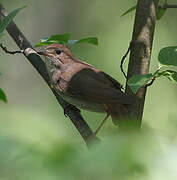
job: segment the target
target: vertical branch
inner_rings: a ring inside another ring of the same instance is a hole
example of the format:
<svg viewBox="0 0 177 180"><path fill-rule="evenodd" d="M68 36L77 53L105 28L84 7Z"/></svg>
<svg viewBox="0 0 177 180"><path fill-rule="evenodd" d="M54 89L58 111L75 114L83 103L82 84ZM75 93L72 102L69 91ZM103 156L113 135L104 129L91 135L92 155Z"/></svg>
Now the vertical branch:
<svg viewBox="0 0 177 180"><path fill-rule="evenodd" d="M149 71L150 62L151 56L152 46L154 34L156 19L156 12L158 5L158 0L138 0L136 11L134 26L132 38L132 44L130 56L129 63L128 67L127 80L134 75L139 74L147 74ZM143 113L145 98L146 92L146 88L144 87L140 88L136 95L133 94L130 88L126 82L126 93L132 95L136 96L137 98L136 102L130 107L130 111L131 115L137 119L138 119L138 123L140 127L141 125L142 117Z"/></svg>

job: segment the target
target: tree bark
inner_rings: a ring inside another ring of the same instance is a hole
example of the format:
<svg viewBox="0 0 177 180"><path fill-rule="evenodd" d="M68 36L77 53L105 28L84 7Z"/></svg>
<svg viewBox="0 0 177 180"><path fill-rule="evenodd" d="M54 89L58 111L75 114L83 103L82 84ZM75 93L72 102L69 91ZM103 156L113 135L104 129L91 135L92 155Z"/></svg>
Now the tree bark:
<svg viewBox="0 0 177 180"><path fill-rule="evenodd" d="M129 61L127 77L127 80L134 75L139 74L146 74L150 71L149 70L152 48L154 34L156 19L156 15L158 4L158 0L138 0L136 11L135 19L132 38L131 45L130 57ZM126 81L126 88L125 93L138 97L134 104L130 107L131 114L137 121L139 128L141 125L142 119L144 106L146 91L146 87L141 87L137 93L138 94L133 94Z"/></svg>

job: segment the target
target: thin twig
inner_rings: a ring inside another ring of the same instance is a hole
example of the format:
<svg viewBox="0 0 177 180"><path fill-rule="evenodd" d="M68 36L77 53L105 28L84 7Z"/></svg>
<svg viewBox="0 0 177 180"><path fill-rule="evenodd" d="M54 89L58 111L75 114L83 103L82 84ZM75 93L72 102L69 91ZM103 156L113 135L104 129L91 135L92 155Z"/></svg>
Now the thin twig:
<svg viewBox="0 0 177 180"><path fill-rule="evenodd" d="M0 43L0 47L5 53L14 55L17 54L22 54L26 52L23 50L11 51L7 50L7 48L6 47L1 44L3 43ZM36 53L40 55L44 55L44 52L37 52L36 50Z"/></svg>
<svg viewBox="0 0 177 180"><path fill-rule="evenodd" d="M165 9L177 8L177 5L173 4L169 5L171 4L162 4L164 5L160 5L159 7Z"/></svg>
<svg viewBox="0 0 177 180"><path fill-rule="evenodd" d="M10 51L6 49L8 48L4 47L1 43L0 46L5 53L10 54L14 54L12 55L17 54L25 52L23 50L15 51Z"/></svg>
<svg viewBox="0 0 177 180"><path fill-rule="evenodd" d="M108 112L106 116L104 119L96 130L95 132L95 136L97 134L106 121L110 115Z"/></svg>
<svg viewBox="0 0 177 180"><path fill-rule="evenodd" d="M154 82L157 77L155 75L150 82L145 85L145 87L151 86Z"/></svg>
<svg viewBox="0 0 177 180"><path fill-rule="evenodd" d="M151 86L154 82L158 76L156 76L160 70L161 69L161 65L159 65L157 69L153 75L153 77L151 81L144 86L146 87Z"/></svg>
<svg viewBox="0 0 177 180"><path fill-rule="evenodd" d="M130 50L130 44L129 47L127 51L123 57L122 56L120 67L121 71L126 79L127 79L127 77L124 71L123 66L125 59L127 56Z"/></svg>
<svg viewBox="0 0 177 180"><path fill-rule="evenodd" d="M127 79L126 73L124 72L123 65L125 61L125 59L130 51L133 45L133 44L132 40L129 45L128 49L124 56L122 57L120 67L121 71L126 79Z"/></svg>

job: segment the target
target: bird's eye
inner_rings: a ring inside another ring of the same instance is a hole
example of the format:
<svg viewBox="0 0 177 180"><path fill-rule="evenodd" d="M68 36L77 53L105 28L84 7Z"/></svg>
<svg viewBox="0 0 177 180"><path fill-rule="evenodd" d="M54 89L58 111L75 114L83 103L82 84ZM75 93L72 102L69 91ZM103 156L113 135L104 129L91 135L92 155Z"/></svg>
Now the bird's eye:
<svg viewBox="0 0 177 180"><path fill-rule="evenodd" d="M56 53L57 55L61 54L62 51L58 49L57 51L56 49Z"/></svg>

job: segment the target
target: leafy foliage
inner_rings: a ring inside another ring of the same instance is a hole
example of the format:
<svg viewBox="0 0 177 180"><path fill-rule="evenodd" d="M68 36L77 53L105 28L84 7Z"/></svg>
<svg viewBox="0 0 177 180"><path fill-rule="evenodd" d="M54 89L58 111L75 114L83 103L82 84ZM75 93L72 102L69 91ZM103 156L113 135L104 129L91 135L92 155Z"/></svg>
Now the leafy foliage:
<svg viewBox="0 0 177 180"><path fill-rule="evenodd" d="M90 38L85 38L78 40L71 40L68 42L70 46L71 45L82 43L90 43L88 44L98 45L98 39L95 37L88 37Z"/></svg>
<svg viewBox="0 0 177 180"><path fill-rule="evenodd" d="M41 150L37 144L29 146L30 145L5 137L0 137L0 146L2 147L0 150L0 162L1 170L0 178L8 180L12 179L26 179L30 180L37 179L53 180L58 179L71 179L75 180L92 179L100 179L105 180L109 179L113 180L120 179L132 180L133 179L143 179L148 176L149 167L148 162L149 160L152 164L156 159L156 139L146 133L139 133L134 132L129 134L123 133L116 134L112 137L107 137L104 142L93 146L89 151L84 148L78 147L72 143L64 142L58 142L50 146L49 150ZM7 168L11 173L6 172Z"/></svg>
<svg viewBox="0 0 177 180"><path fill-rule="evenodd" d="M133 93L137 93L138 89L146 84L153 78L165 77L166 78L169 80L174 82L177 83L177 72L172 70L167 69L167 70L160 72L160 69L158 69L154 74L150 73L151 74L139 75L135 75L131 77L128 81L128 85L129 85L133 92ZM158 57L158 61L163 65L170 66L177 66L177 46L168 46L170 47L166 47L160 50Z"/></svg>
<svg viewBox="0 0 177 180"><path fill-rule="evenodd" d="M0 100L5 101L3 102L7 102L7 99L5 94L3 90L0 88Z"/></svg>
<svg viewBox="0 0 177 180"><path fill-rule="evenodd" d="M41 41L34 46L36 47L49 45L55 43L61 44L68 43L69 38L70 40L70 35L69 33L65 33L63 34L59 34L53 35L48 38L44 38L40 40Z"/></svg>
<svg viewBox="0 0 177 180"><path fill-rule="evenodd" d="M70 40L70 36L72 36L68 33L63 33L65 34L59 34L53 35L48 38L41 39L40 42L35 45L35 47L44 46L49 45L55 43L61 44L65 44L66 46L70 46L82 43L87 43L95 45L98 45L98 39L95 37L91 37L85 38L78 40Z"/></svg>
<svg viewBox="0 0 177 180"><path fill-rule="evenodd" d="M159 77L165 77L171 81L177 82L177 72L172 70L164 70L166 71L160 72L156 75Z"/></svg>
<svg viewBox="0 0 177 180"><path fill-rule="evenodd" d="M27 6L24 6L20 8L14 10L10 13L1 21L0 22L0 35L1 37L4 33L3 32L9 24L18 13L18 12L26 7ZM7 102L7 99L5 94L3 90L1 88L0 91L0 100L1 100L5 102ZM1 72L0 74L1 76Z"/></svg>
<svg viewBox="0 0 177 180"><path fill-rule="evenodd" d="M158 57L158 61L163 65L168 65L177 66L177 46L168 46L170 47L166 47L160 50Z"/></svg>
<svg viewBox="0 0 177 180"><path fill-rule="evenodd" d="M1 101L7 102L7 98L3 90L0 88L0 100L3 100ZM0 73L0 77L2 74L3 73Z"/></svg>
<svg viewBox="0 0 177 180"><path fill-rule="evenodd" d="M0 35L4 34L2 33L6 28L8 25L12 20L18 13L18 12L26 7L27 6L23 6L23 7L13 10L12 12L8 14L9 15L5 17L0 23Z"/></svg>
<svg viewBox="0 0 177 180"><path fill-rule="evenodd" d="M124 16L133 11L136 9L137 5L134 6L130 8L121 15L121 17Z"/></svg>
<svg viewBox="0 0 177 180"><path fill-rule="evenodd" d="M163 8L164 7L159 6L157 10L156 17L157 20L160 20L163 16L165 13L167 9ZM138 5L135 5L133 6L123 13L120 17L124 16L133 11L136 10L137 6Z"/></svg>
<svg viewBox="0 0 177 180"><path fill-rule="evenodd" d="M162 18L165 13L167 9L160 7L159 6L156 14L156 19L159 20Z"/></svg>
<svg viewBox="0 0 177 180"><path fill-rule="evenodd" d="M153 78L153 74L151 73L149 74L142 75L138 74L133 76L128 80L128 84L131 88L133 92L133 93L137 93L138 89L146 84Z"/></svg>

